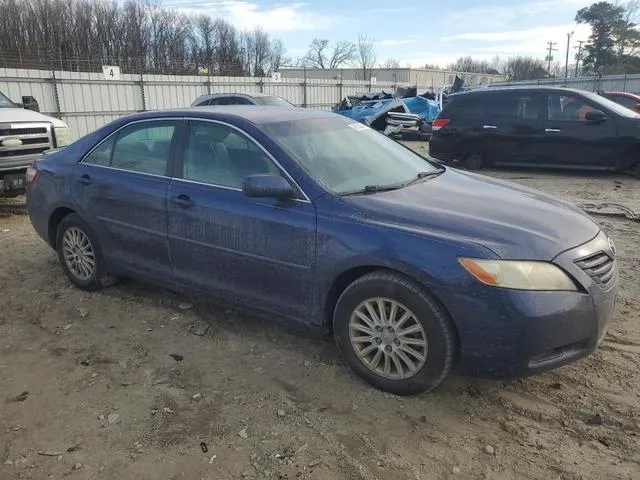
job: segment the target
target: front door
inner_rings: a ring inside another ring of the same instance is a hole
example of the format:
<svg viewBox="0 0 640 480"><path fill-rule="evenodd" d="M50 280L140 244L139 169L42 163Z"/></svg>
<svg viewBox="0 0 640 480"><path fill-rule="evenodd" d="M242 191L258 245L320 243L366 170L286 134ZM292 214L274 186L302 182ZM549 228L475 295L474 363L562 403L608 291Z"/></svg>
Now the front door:
<svg viewBox="0 0 640 480"><path fill-rule="evenodd" d="M172 181L168 192L168 222L170 249L175 275L184 283L206 289L216 294L260 308L297 318L303 317L310 309L314 285L316 230L316 214L314 206L301 194L299 199L284 202L267 198L249 198L244 196L241 189L243 181L248 175L266 173L279 174L290 180L263 148L242 132L229 125L210 121L190 121L182 158L181 179L177 178Z"/></svg>
<svg viewBox="0 0 640 480"><path fill-rule="evenodd" d="M609 118L601 123L591 123L586 120L586 112L599 109L598 104L592 104L581 96L563 92L547 92L548 115L544 122L545 136L540 142L541 156L541 166L547 166L571 168L576 167L615 167L618 159L613 148L617 132L614 118Z"/></svg>
<svg viewBox="0 0 640 480"><path fill-rule="evenodd" d="M170 180L168 175L178 121L153 120L133 123L106 139L84 158L80 165L78 177L73 183L74 195L86 219L97 233L103 253L111 265L132 271L168 277L171 273L167 234L166 209L166 195Z"/></svg>

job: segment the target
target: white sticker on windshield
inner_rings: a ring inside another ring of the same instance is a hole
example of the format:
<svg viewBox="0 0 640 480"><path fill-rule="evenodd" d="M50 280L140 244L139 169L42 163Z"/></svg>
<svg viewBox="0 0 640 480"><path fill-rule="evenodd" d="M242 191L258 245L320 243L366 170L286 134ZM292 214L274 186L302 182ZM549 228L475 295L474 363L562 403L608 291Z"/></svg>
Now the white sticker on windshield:
<svg viewBox="0 0 640 480"><path fill-rule="evenodd" d="M348 128L349 127L357 131L369 130L369 127L361 123L351 123L353 124L348 124Z"/></svg>

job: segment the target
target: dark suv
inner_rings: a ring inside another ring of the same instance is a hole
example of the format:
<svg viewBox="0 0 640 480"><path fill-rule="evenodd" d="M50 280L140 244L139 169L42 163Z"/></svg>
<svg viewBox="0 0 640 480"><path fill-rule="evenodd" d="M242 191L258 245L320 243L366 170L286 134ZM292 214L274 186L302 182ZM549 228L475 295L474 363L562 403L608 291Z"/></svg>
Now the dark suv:
<svg viewBox="0 0 640 480"><path fill-rule="evenodd" d="M640 115L606 98L589 92L563 88L539 87L489 87L451 95L446 105L433 123L433 136L430 143L430 155L444 162L458 161L471 170L487 165L502 165L619 170L637 168L640 163Z"/></svg>

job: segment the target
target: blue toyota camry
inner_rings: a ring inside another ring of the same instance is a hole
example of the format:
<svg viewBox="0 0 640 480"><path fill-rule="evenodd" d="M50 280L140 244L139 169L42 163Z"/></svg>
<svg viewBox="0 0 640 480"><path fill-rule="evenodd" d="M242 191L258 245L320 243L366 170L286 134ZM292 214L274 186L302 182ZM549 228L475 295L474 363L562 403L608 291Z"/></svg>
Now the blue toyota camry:
<svg viewBox="0 0 640 480"><path fill-rule="evenodd" d="M33 227L58 254L63 270L73 284L88 291L106 287L122 275L194 292L331 331L344 361L360 376L378 388L400 395L434 389L454 369L468 375L501 378L521 377L571 362L595 350L613 313L617 283L615 246L597 224L575 207L531 189L437 165L374 130L339 115L312 110L233 106L144 113L118 119L63 149L44 155L28 170L28 208Z"/></svg>

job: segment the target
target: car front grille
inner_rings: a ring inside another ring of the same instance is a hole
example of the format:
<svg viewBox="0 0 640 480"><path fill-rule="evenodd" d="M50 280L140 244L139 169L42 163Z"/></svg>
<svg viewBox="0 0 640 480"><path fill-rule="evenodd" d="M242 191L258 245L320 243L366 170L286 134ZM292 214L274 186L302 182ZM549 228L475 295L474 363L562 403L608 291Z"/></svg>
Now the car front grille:
<svg viewBox="0 0 640 480"><path fill-rule="evenodd" d="M599 252L575 261L576 265L587 274L600 286L604 289L608 289L615 282L616 276L616 263L614 258L608 254L600 250Z"/></svg>
<svg viewBox="0 0 640 480"><path fill-rule="evenodd" d="M0 166L1 168L3 159L15 161L22 157L32 156L53 148L53 138L50 124L44 123L13 123L13 124L0 124ZM19 145L6 145L2 143L8 140L11 141L15 140L19 141Z"/></svg>

